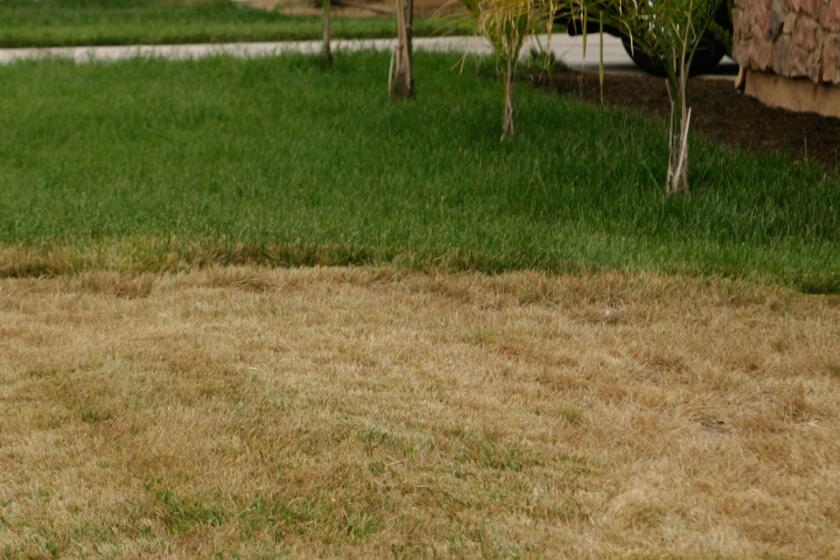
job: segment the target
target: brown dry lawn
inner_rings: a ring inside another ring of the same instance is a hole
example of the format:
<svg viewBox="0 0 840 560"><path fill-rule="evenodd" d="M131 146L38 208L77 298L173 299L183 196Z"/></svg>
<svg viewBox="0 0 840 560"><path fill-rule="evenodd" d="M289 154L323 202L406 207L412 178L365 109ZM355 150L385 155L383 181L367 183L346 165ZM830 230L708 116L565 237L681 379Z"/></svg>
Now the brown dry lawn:
<svg viewBox="0 0 840 560"><path fill-rule="evenodd" d="M805 296L778 289L723 281L611 273L558 277L525 272L495 276L336 268L277 270L230 268L157 275L121 275L104 271L50 279L0 279L0 558L163 558L390 557L657 558L839 558L840 551L840 297Z"/></svg>

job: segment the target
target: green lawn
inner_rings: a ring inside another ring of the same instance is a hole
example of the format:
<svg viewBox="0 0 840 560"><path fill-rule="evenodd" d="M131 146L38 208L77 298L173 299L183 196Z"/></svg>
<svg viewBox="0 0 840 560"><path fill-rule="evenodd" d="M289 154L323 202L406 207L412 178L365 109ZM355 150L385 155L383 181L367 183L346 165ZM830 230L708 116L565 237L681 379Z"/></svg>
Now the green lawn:
<svg viewBox="0 0 840 560"><path fill-rule="evenodd" d="M492 80L476 76L470 65L459 75L457 56L417 55L417 99L394 103L384 95L389 54L340 55L333 70L324 70L314 57L296 56L248 61L219 58L192 62L140 61L83 65L61 62L26 62L0 68L0 228L0 274L47 274L80 267L163 269L208 263L323 264L382 262L491 271L530 267L555 271L608 267L763 278L811 291L840 291L840 179L823 176L815 165L796 163L784 157L748 155L695 138L692 149L693 193L684 197L663 195L666 153L663 124L639 113L597 107L520 87L518 135L512 142L499 142L501 87ZM14 261L9 246L29 253L29 264ZM43 255L41 266L30 262Z"/></svg>
<svg viewBox="0 0 840 560"><path fill-rule="evenodd" d="M190 5L180 5L172 0L1 0L0 5L0 47L182 43L318 39L322 35L321 20L318 16L289 15L239 7L228 0L208 0ZM396 32L395 19L388 17L335 17L333 23L334 37L339 38L393 37ZM455 34L468 32L465 24L438 18L418 18L413 29L416 35Z"/></svg>

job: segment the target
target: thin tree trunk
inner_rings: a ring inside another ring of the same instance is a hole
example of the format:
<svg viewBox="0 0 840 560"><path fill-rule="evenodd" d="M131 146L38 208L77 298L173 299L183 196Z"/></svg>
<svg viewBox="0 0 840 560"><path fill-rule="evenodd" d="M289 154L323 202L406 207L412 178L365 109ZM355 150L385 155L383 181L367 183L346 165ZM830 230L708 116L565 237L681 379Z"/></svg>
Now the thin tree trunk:
<svg viewBox="0 0 840 560"><path fill-rule="evenodd" d="M413 0L396 0L397 13L398 39L397 46L392 57L388 88L390 96L396 98L407 98L412 96L414 87L412 60L412 36Z"/></svg>
<svg viewBox="0 0 840 560"><path fill-rule="evenodd" d="M322 0L323 18L323 39L322 54L326 63L331 66L332 62L331 41L331 0Z"/></svg>
<svg viewBox="0 0 840 560"><path fill-rule="evenodd" d="M687 106L687 97L686 97L688 74L687 54L688 48L686 35L676 73L666 82L671 106L668 136L669 140L669 155L666 188L667 193L684 193L689 191L688 172L688 136L690 124L691 110Z"/></svg>
<svg viewBox="0 0 840 560"><path fill-rule="evenodd" d="M669 146L669 151L666 193L683 193L689 191L688 174L688 146L687 142L691 111L677 99L671 99L671 114L668 134Z"/></svg>
<svg viewBox="0 0 840 560"><path fill-rule="evenodd" d="M508 51L505 63L504 86L504 111L502 131L502 139L510 138L514 133L515 127L514 116L514 95L515 79L516 55L512 55Z"/></svg>

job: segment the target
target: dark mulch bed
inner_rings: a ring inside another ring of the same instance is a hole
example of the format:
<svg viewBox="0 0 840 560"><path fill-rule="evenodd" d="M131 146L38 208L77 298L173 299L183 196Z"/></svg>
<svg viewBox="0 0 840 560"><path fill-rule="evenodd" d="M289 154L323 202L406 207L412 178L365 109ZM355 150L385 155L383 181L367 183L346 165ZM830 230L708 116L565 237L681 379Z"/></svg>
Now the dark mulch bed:
<svg viewBox="0 0 840 560"><path fill-rule="evenodd" d="M767 107L756 100L737 92L731 80L711 79L692 79L689 88L689 104L692 108L692 131L731 145L754 151L781 151L789 153L797 159L813 158L826 170L840 171L840 120L809 113L799 113ZM662 79L643 75L614 73L606 76L603 90L604 102L610 105L635 107L647 110L663 118L668 116L668 104L666 88ZM539 87L565 95L580 97L588 101L600 103L601 96L597 75L589 73L561 72L549 77L533 77Z"/></svg>

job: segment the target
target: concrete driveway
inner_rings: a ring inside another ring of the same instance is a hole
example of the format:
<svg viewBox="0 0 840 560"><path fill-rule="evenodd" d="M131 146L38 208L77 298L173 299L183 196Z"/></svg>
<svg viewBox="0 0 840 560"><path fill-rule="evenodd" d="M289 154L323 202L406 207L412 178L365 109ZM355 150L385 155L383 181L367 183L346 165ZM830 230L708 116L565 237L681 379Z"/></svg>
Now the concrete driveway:
<svg viewBox="0 0 840 560"><path fill-rule="evenodd" d="M317 53L321 47L321 41L304 41L213 44L118 46L0 49L0 65L22 60L58 58L72 60L78 63L101 61L113 61L139 57L158 57L176 60L193 59L221 55L245 58L275 56L285 53ZM524 56L533 47L550 46L556 57L574 69L594 70L598 67L600 52L598 35L588 35L585 59L582 37L571 37L564 33L538 37L529 39L522 51ZM483 37L467 36L463 37L424 37L413 40L417 51L455 52L474 54L488 54L492 51L489 43ZM619 39L605 34L603 38L603 62L608 71L637 71L632 61L625 51ZM333 41L334 51L389 50L395 46L395 39L356 39ZM731 60L730 66L722 65L724 73L731 73Z"/></svg>

